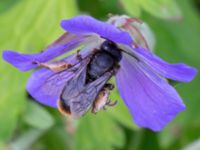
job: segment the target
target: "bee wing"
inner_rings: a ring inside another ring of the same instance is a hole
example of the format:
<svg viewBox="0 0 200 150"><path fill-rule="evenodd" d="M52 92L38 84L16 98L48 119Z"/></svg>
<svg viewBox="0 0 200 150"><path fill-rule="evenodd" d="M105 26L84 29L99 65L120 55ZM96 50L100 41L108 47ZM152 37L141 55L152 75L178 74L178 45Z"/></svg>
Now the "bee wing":
<svg viewBox="0 0 200 150"><path fill-rule="evenodd" d="M68 80L70 80L73 75L74 77L74 72L69 72L71 71L67 70L57 73L55 73L48 69L43 68L34 72L29 79L26 88L29 93L34 99L43 104L46 105L53 107L57 107L57 103L56 102L60 95L63 88Z"/></svg>
<svg viewBox="0 0 200 150"><path fill-rule="evenodd" d="M66 82L72 78L76 73L75 71L71 71L73 70L81 65L81 61L76 58L77 53L73 53L75 54L70 55L62 60L70 63L73 64L73 67L69 69L59 72L56 73L48 69L44 68L38 70L34 72L28 80L26 88L30 95L39 102L45 105L47 105L53 107L57 107L57 101L59 98L63 89L66 84ZM82 49L80 52L80 54L83 58L83 60L88 59L91 52L91 50L89 49Z"/></svg>
<svg viewBox="0 0 200 150"><path fill-rule="evenodd" d="M61 95L61 100L63 105L66 105L62 108L66 108L65 112L69 113L74 117L79 117L85 114L91 107L95 99L100 91L104 86L107 81L112 77L112 73L110 72L108 72L101 76L101 77L90 83L86 84L86 74L87 66L82 66L81 64L81 68L73 78L67 82L62 94Z"/></svg>
<svg viewBox="0 0 200 150"><path fill-rule="evenodd" d="M88 111L96 98L100 91L104 86L108 80L112 77L112 74L109 72L108 72L102 76L101 77L90 84L87 85L83 90L80 95L80 96L77 97L76 101L73 101L71 105L71 111L73 115L79 117L81 116Z"/></svg>
<svg viewBox="0 0 200 150"><path fill-rule="evenodd" d="M80 93L84 87L85 86L86 78L87 65L89 61L89 60L85 61L80 63L82 64L78 66L76 71L74 72L74 76L69 80L65 84L65 86L62 92L61 97L61 98L70 97L77 95L77 93Z"/></svg>

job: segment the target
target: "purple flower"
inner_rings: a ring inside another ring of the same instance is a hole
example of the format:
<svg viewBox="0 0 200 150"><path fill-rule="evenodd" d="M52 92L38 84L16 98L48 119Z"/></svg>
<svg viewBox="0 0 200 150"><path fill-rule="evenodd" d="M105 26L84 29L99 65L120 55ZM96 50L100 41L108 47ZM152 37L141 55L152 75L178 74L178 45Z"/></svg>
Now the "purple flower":
<svg viewBox="0 0 200 150"><path fill-rule="evenodd" d="M57 101L67 81L69 81L75 74L67 69L60 71L52 71L55 64L63 65L59 62L70 62L70 64L77 64L76 53L68 56L59 61L54 59L57 57L71 51L76 48L81 48L80 53L82 57L87 57L92 51L100 46L105 39L116 43L119 47L125 51L120 62L120 68L116 75L116 83L120 94L131 114L135 123L139 126L149 128L154 131L159 131L179 113L185 109L185 106L176 90L170 85L166 79L174 80L182 82L190 82L197 73L196 69L181 63L177 64L169 64L154 54L149 49L148 42L144 35L138 29L134 22L139 23L139 21L125 17L116 16L109 19L106 23L97 20L89 16L78 16L68 20L62 20L61 27L67 32L42 52L37 54L22 54L14 51L6 50L3 53L3 59L21 71L26 71L43 66L43 67L34 72L28 81L27 86L27 91L38 101L43 104L54 107L57 107ZM53 68L49 69L45 67L45 63L49 65Z"/></svg>

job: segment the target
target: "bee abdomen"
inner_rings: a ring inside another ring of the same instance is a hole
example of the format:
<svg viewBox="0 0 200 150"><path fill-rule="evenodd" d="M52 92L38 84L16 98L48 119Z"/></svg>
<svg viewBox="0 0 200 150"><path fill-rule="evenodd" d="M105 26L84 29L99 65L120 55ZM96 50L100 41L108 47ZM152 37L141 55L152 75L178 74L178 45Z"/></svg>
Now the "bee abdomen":
<svg viewBox="0 0 200 150"><path fill-rule="evenodd" d="M63 100L58 100L58 109L62 114L67 115L71 115L71 113L70 106L66 104Z"/></svg>

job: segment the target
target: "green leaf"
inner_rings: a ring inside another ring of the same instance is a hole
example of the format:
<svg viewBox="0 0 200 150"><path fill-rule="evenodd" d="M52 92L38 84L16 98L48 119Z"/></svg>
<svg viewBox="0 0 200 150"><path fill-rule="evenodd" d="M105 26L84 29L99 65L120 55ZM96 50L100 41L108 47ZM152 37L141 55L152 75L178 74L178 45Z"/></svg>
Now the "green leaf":
<svg viewBox="0 0 200 150"><path fill-rule="evenodd" d="M76 14L77 12L75 1L71 0L52 0L47 2L46 0L20 0L13 6L7 11L0 15L0 34L1 58L2 56L2 49L12 49L27 53L35 52L39 52L48 44L54 39L60 35L62 30L59 26L59 22L64 18L68 18ZM0 70L1 74L0 83L1 98L0 103L0 118L1 122L0 131L0 140L6 140L10 138L12 133L16 126L17 121L20 115L25 109L26 105L25 88L25 82L30 74L21 73L2 60L0 60L1 66Z"/></svg>
<svg viewBox="0 0 200 150"><path fill-rule="evenodd" d="M131 15L133 17L139 17L141 15L141 11L140 2L139 0L122 0L119 2L121 2L123 6L127 13Z"/></svg>
<svg viewBox="0 0 200 150"><path fill-rule="evenodd" d="M149 13L154 16L159 18L166 19L180 20L182 17L181 11L180 10L175 0L141 0L140 3L141 7Z"/></svg>
<svg viewBox="0 0 200 150"><path fill-rule="evenodd" d="M26 150L30 149L31 145L43 134L43 131L42 130L34 129L27 129L29 130L24 130L21 134L17 136L17 138L13 140L10 144L10 148L13 150Z"/></svg>
<svg viewBox="0 0 200 150"><path fill-rule="evenodd" d="M5 11L11 9L9 8L16 4L19 0L1 0L0 3L0 13L4 12Z"/></svg>
<svg viewBox="0 0 200 150"><path fill-rule="evenodd" d="M123 14L124 12L121 7L121 3L120 5L119 1L115 0L84 0L85 1L81 0L77 0L78 2L79 9L83 12L87 14L91 14L90 15L95 17L96 18L101 18L101 19L103 18L107 20L108 16L108 14Z"/></svg>
<svg viewBox="0 0 200 150"><path fill-rule="evenodd" d="M121 128L117 125L115 121L113 121L106 113L108 112L100 112L95 115L91 114L87 114L87 115L80 119L76 133L75 138L75 149L78 150L104 150L111 150L115 147L121 148L124 144L125 140L125 138Z"/></svg>
<svg viewBox="0 0 200 150"><path fill-rule="evenodd" d="M46 110L40 105L34 102L29 102L27 108L26 112L24 113L23 120L28 124L33 127L41 130L45 130L50 128L52 125L53 127L54 121L50 113Z"/></svg>
<svg viewBox="0 0 200 150"><path fill-rule="evenodd" d="M151 131L147 129L143 129L138 132L135 132L131 135L129 144L127 148L127 150L147 150L145 149L152 150L160 150L158 142L157 134L156 133Z"/></svg>
<svg viewBox="0 0 200 150"><path fill-rule="evenodd" d="M159 18L165 19L169 19L178 20L182 18L182 15L180 10L176 2L177 1L171 0L123 0L121 1L125 9L128 13L134 17L137 17L141 15L141 9L145 10L146 11L152 15Z"/></svg>
<svg viewBox="0 0 200 150"><path fill-rule="evenodd" d="M65 124L65 127L61 126L57 126L53 128L51 128L51 130L41 137L34 145L32 149L37 150L39 149L40 145L44 146L40 149L53 150L74 150L71 148L73 143L71 139L72 139L72 136L68 134L67 133L65 130L66 126Z"/></svg>

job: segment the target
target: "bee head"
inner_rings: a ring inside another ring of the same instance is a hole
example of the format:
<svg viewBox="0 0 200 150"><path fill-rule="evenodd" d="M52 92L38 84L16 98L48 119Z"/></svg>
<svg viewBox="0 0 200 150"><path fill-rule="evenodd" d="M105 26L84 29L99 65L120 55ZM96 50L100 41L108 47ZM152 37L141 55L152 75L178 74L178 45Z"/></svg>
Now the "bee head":
<svg viewBox="0 0 200 150"><path fill-rule="evenodd" d="M106 40L101 44L100 49L104 51L105 51L111 55L115 60L119 62L121 60L122 56L121 51L117 46L118 45L113 42L109 40Z"/></svg>

